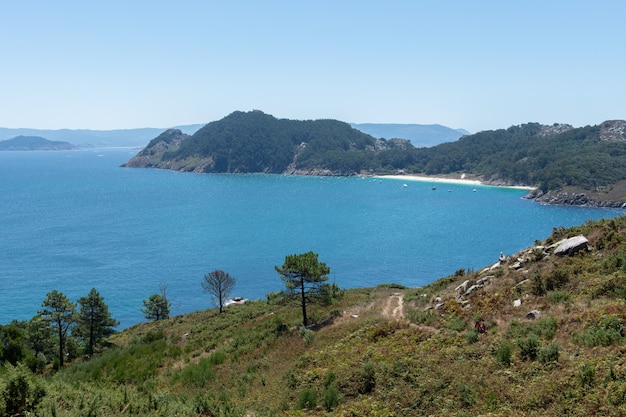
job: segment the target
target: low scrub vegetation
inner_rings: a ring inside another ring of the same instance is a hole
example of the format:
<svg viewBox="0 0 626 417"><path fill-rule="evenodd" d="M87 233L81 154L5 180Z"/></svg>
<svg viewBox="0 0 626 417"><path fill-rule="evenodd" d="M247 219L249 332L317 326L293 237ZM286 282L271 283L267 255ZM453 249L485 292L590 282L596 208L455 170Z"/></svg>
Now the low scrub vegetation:
<svg viewBox="0 0 626 417"><path fill-rule="evenodd" d="M0 414L50 416L362 416L433 415L618 416L626 414L626 361L623 354L624 342L626 272L623 267L626 217L584 224L570 229L557 229L542 245L582 233L588 237L590 249L564 259L530 248L521 269L512 264L526 255L519 253L499 269L458 273L420 289L393 285L339 291L333 302L309 306L310 327L303 329L301 305L271 293L266 300L226 307L221 315L216 308L138 325L110 337L99 353L74 359L56 372L49 362L36 367L36 356L28 356L30 365L5 363L0 370ZM464 281L485 285L466 296L459 296ZM392 313L399 299L403 297L403 317Z"/></svg>

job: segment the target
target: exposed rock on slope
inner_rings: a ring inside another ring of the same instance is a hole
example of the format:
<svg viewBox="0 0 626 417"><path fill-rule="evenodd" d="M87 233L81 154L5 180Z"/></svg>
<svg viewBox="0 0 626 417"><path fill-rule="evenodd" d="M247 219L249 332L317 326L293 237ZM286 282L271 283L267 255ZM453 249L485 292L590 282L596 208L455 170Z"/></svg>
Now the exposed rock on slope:
<svg viewBox="0 0 626 417"><path fill-rule="evenodd" d="M151 141L146 148L145 148L129 161L122 166L127 167L155 167L159 165L162 160L163 156L166 152L170 152L179 148L182 142L190 136L177 129L168 129L156 138Z"/></svg>
<svg viewBox="0 0 626 417"><path fill-rule="evenodd" d="M622 120L611 120L603 122L600 126L600 139L607 141L626 141L626 121Z"/></svg>

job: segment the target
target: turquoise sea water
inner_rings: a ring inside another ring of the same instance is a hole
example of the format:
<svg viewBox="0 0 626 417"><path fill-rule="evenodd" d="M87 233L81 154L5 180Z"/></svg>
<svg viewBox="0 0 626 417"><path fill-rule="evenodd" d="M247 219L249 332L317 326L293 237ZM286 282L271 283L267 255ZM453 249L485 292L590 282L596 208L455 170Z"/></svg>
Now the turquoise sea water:
<svg viewBox="0 0 626 417"><path fill-rule="evenodd" d="M0 152L0 323L29 319L36 314L47 292L57 288L75 301L95 286L123 328L144 320L141 310L142 301L165 285L176 315L213 306L208 295L203 293L200 285L203 275L215 269L223 269L238 279L233 295L262 300L268 292L282 290L282 283L273 266L282 264L286 255L314 250L331 268L330 278L342 288L363 287L392 282L413 286L424 285L461 268L479 269L496 261L500 251L511 254L547 237L555 226L571 226L602 217L611 217L626 213L618 210L545 206L523 199L524 190L439 183L435 192L429 182L411 182L392 179L303 177L268 175L210 175L118 167L137 152L129 149L101 149L65 152Z"/></svg>

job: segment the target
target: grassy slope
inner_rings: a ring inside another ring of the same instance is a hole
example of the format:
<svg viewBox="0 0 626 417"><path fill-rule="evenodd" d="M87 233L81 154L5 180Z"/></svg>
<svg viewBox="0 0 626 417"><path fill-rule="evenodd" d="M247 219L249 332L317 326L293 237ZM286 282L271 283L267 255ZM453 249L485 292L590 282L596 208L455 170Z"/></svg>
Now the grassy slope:
<svg viewBox="0 0 626 417"><path fill-rule="evenodd" d="M546 243L581 233L588 237L591 251L564 258L545 256L542 249L531 248L516 255L499 269L472 272L460 271L421 289L399 289L392 286L347 291L334 306L311 308L311 316L318 321L335 316L333 322L312 332L298 331L299 307L260 302L230 307L222 316L209 309L161 322L140 324L112 338L116 346L91 361L73 365L48 380L48 394L41 408L41 415L298 415L389 416L412 415L573 416L626 414L626 365L623 323L626 319L626 216L565 230L558 228ZM487 285L464 298L469 307L458 303L456 287L467 279L470 285L487 276ZM405 319L400 317L395 293L403 294ZM474 321L483 320L488 328L484 335L474 331ZM527 259L518 270L510 268L518 257ZM542 311L538 319L524 318L530 310ZM512 306L515 299L521 300L521 307Z"/></svg>

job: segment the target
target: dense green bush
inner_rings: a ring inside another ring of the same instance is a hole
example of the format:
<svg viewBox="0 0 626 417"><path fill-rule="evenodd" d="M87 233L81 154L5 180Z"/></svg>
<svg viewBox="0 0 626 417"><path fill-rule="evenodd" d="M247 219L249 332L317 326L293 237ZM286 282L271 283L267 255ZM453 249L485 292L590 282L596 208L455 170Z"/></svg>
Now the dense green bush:
<svg viewBox="0 0 626 417"><path fill-rule="evenodd" d="M518 346L520 350L519 357L520 355L520 359L525 360L534 361L537 357L539 349L539 341L536 335L530 334L525 339L521 339L517 341Z"/></svg>
<svg viewBox="0 0 626 417"><path fill-rule="evenodd" d="M301 392L298 402L298 409L314 409L317 405L318 400L317 397L317 393L312 389L307 388Z"/></svg>
<svg viewBox="0 0 626 417"><path fill-rule="evenodd" d="M439 319L438 315L435 311L431 309L422 311L415 309L409 309L407 313L408 318L412 323L419 324L431 325L435 323Z"/></svg>
<svg viewBox="0 0 626 417"><path fill-rule="evenodd" d="M26 366L19 364L15 367L8 363L2 371L0 378L0 415L11 416L16 416L28 414L35 411L37 407L46 394L42 380L33 375Z"/></svg>
<svg viewBox="0 0 626 417"><path fill-rule="evenodd" d="M510 366L512 358L512 347L510 343L506 340L501 342L496 351L496 358L499 364L506 366Z"/></svg>
<svg viewBox="0 0 626 417"><path fill-rule="evenodd" d="M455 331L460 332L465 329L467 325L465 321L460 317L454 314L452 314L447 318L446 323L446 327L450 329Z"/></svg>
<svg viewBox="0 0 626 417"><path fill-rule="evenodd" d="M370 362L365 362L361 367L359 375L360 377L360 385L359 392L366 394L372 392L372 391L376 385L376 367L374 363Z"/></svg>
<svg viewBox="0 0 626 417"><path fill-rule="evenodd" d="M557 320L553 317L548 317L527 323L523 323L517 320L512 320L506 334L510 339L519 339L527 336L533 334L542 339L547 340L553 339L557 330Z"/></svg>
<svg viewBox="0 0 626 417"><path fill-rule="evenodd" d="M538 358L541 363L546 364L558 362L559 355L559 351L558 344L552 343L548 346L540 349L538 353Z"/></svg>
<svg viewBox="0 0 626 417"><path fill-rule="evenodd" d="M586 363L580 367L578 371L578 376L582 386L591 386L595 377L595 368L590 365Z"/></svg>
<svg viewBox="0 0 626 417"><path fill-rule="evenodd" d="M324 406L327 411L331 411L334 408L339 404L341 398L341 394L337 388L334 384L329 384L331 385L326 386L324 390L323 398Z"/></svg>
<svg viewBox="0 0 626 417"><path fill-rule="evenodd" d="M610 315L602 318L600 322L589 326L584 332L574 335L574 342L580 345L591 347L600 346L608 346L618 342L623 339L624 326L620 318L614 315Z"/></svg>

